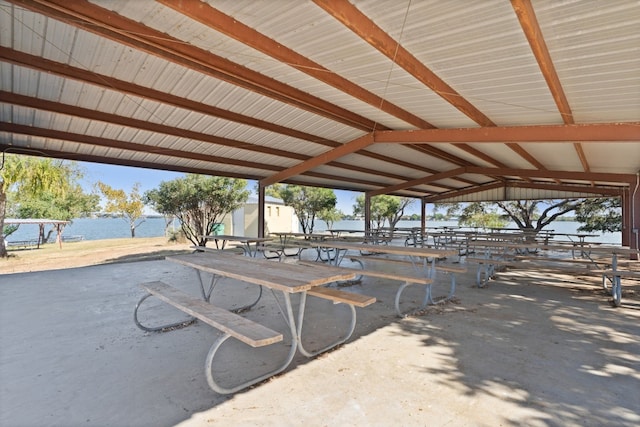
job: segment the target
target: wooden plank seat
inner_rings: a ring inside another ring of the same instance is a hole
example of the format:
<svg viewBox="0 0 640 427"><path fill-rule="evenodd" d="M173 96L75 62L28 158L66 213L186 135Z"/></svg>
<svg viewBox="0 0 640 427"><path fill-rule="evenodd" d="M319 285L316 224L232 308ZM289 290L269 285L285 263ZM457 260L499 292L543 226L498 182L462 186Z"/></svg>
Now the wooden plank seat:
<svg viewBox="0 0 640 427"><path fill-rule="evenodd" d="M478 264L476 274L476 286L480 288L484 288L489 280L495 277L496 267L507 267L513 265L513 260L509 259L500 259L489 257L467 257L465 262Z"/></svg>
<svg viewBox="0 0 640 427"><path fill-rule="evenodd" d="M303 251L309 247L292 243L283 244L276 242L265 242L256 247L257 251L261 252L266 259L277 259L281 261L287 258L297 257L299 259Z"/></svg>
<svg viewBox="0 0 640 427"><path fill-rule="evenodd" d="M359 263L363 271L360 273L363 275L382 278L415 283L417 284L428 285L433 283L433 278L420 277L409 275L403 275L396 272L387 272L379 270L375 270L365 269L363 264L359 261L372 261L376 262L379 261L406 266L411 266L411 262L403 260L370 256L347 256L351 261Z"/></svg>
<svg viewBox="0 0 640 427"><path fill-rule="evenodd" d="M377 298L369 296L327 287L316 287L307 292L308 295L333 301L336 304L343 303L359 307L365 307L375 302Z"/></svg>
<svg viewBox="0 0 640 427"><path fill-rule="evenodd" d="M435 264L435 271L431 271L431 277L401 276L395 273L387 273L376 270L365 270L363 262L369 261L389 263L414 268L422 263L414 264L413 262L401 259L380 257L371 255L359 256L353 256L347 257L352 261L359 263L363 270L363 275L368 276L378 275L387 279L405 281L396 294L396 311L400 317L404 317L406 314L401 313L399 305L402 292L406 287L412 284L420 284L425 285L425 298L421 306L420 310L424 309L428 304L435 304L448 301L455 297L456 291L456 273L463 274L468 271L465 267L446 264ZM451 283L449 287L449 292L446 297L435 300L432 293L432 287L438 272L448 274L451 278Z"/></svg>
<svg viewBox="0 0 640 427"><path fill-rule="evenodd" d="M406 287L412 284L417 284L429 286L433 283L432 279L423 277L409 276L402 275L380 271L363 269L360 275L383 278L404 282L397 291L395 299L395 309L399 317L404 317L409 313L403 313L400 308L400 300L402 292ZM332 300L336 303L345 302L356 306L363 307L375 302L375 298L325 287L323 288L315 288L309 291L308 294ZM349 268L328 266L326 263L314 261L298 261L299 264L305 265L322 266L329 269L350 270L354 270ZM422 307L426 306L426 302Z"/></svg>
<svg viewBox="0 0 640 427"><path fill-rule="evenodd" d="M160 281L144 283L140 285L147 293L136 306L134 314L134 320L137 326L146 331L166 331L165 327L150 328L141 325L138 319L138 308L145 299L151 296L155 296L164 302L223 332L212 344L206 357L205 368L206 377L210 387L215 391L222 394L227 394L235 392L262 381L283 371L293 358L296 346L292 345L287 358L282 366L230 387L220 385L214 377L213 365L217 351L227 339L234 338L253 348L266 346L283 341L283 336L280 332L274 331L267 327L222 308L213 305L203 300L191 296Z"/></svg>
<svg viewBox="0 0 640 427"><path fill-rule="evenodd" d="M300 342L299 347L299 351L307 357L313 357L348 340L354 332L356 324L356 312L355 307L366 307L376 302L376 298L374 297L341 290L324 286L319 286L308 290L306 295L330 301L334 304L346 304L349 308L351 312L351 321L344 335L339 339L326 347L313 351L309 351ZM298 325L299 335L302 335L302 319L300 319ZM350 269L344 269L337 267L327 267L325 268L344 271ZM306 303L306 299L302 299L301 304L303 310ZM297 261L304 266L306 262L314 263L310 261ZM326 266L325 264L315 263L316 266L321 265Z"/></svg>
<svg viewBox="0 0 640 427"><path fill-rule="evenodd" d="M191 316L252 347L260 347L283 341L283 335L251 320L227 310L213 305L199 298L191 296L160 281L155 281L141 284L140 287L147 292L147 297L152 295L186 313ZM146 331L162 331L167 329L166 327L152 328L142 326L137 317L139 304L145 299L144 297L136 307L135 317L136 323L140 328Z"/></svg>
<svg viewBox="0 0 640 427"><path fill-rule="evenodd" d="M396 272L389 272L378 270L366 269L363 262L379 262L406 267L413 269L414 265L411 261L370 255L358 256L347 256L351 261L359 264L362 269L362 275L382 278L404 282L399 288L396 294L395 301L395 309L399 317L404 317L412 311L407 312L403 312L400 308L401 295L405 288L411 285L421 285L425 286L425 296L421 305L417 310L422 310L429 304L435 304L439 302L445 302L454 298L456 282L455 277L455 273L465 273L467 268L454 266L438 264L435 265L436 273L432 273L431 277L399 274ZM451 285L448 295L444 298L435 300L432 295L432 286L435 280L435 275L438 271L451 274Z"/></svg>
<svg viewBox="0 0 640 427"><path fill-rule="evenodd" d="M222 251L219 249L202 246L193 245L189 247L195 251L193 252L205 252L216 253ZM243 255L247 252L244 248L235 246L226 247L223 251L226 253L234 253L239 255Z"/></svg>

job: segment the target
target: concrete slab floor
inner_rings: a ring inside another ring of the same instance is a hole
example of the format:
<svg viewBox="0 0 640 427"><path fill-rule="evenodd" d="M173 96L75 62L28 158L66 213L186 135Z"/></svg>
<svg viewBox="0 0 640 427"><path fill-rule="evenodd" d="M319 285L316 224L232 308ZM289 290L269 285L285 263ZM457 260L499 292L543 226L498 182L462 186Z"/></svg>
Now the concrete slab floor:
<svg viewBox="0 0 640 427"><path fill-rule="evenodd" d="M398 319L392 304L398 282L368 278L346 289L378 297L376 304L358 311L357 329L349 342L312 360L298 355L288 371L236 395L220 396L208 387L204 373L205 357L218 332L202 323L168 333L144 333L133 324L133 307L142 294L136 284L159 279L197 295L196 275L190 270L162 260L0 276L0 426L206 426L210 425L259 426L392 426L636 426L640 424L640 302L637 290L629 290L620 308L612 308L596 281L578 277L553 277L548 273L519 270L501 273L486 289L474 288L474 269L458 278L457 301L425 310L420 316ZM337 332L344 307L312 301L304 326L311 346ZM229 376L272 363L287 352L285 344L246 356L239 346L231 346L227 356ZM246 316L286 331L271 294L266 292L262 301ZM243 304L252 288L226 280L216 290L217 303L228 307ZM435 287L435 295L446 294L449 279L443 276ZM421 300L417 288L407 295L407 304Z"/></svg>

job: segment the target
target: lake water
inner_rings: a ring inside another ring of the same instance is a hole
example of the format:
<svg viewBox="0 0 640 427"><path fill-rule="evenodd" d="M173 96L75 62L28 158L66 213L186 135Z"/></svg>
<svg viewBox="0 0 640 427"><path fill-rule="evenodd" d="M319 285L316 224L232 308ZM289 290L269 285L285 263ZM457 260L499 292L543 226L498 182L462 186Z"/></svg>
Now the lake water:
<svg viewBox="0 0 640 427"><path fill-rule="evenodd" d="M66 226L63 232L63 236L72 236L79 235L83 236L85 240L98 240L114 238L127 238L131 236L128 222L120 218L77 218L72 221L72 223ZM147 219L136 228L135 233L136 237L160 237L165 235L165 218L152 217ZM7 238L8 241L16 241L37 239L38 233L38 225L28 225L22 224L19 229ZM179 225L176 221L175 226L179 229Z"/></svg>
<svg viewBox="0 0 640 427"><path fill-rule="evenodd" d="M65 227L63 236L81 235L86 240L95 240L115 238L130 238L130 232L128 222L119 218L80 218L73 220L72 224ZM165 235L166 222L164 218L153 217L148 219L136 228L136 237L160 237ZM8 241L30 240L37 239L38 225L21 225L19 229L7 238ZM558 221L547 227L557 233L576 233L580 223L568 221ZM621 245L621 233L601 233L593 232L600 237L587 238L586 241L595 241ZM360 220L336 221L332 228L337 229L364 230L364 221ZM457 221L427 221L427 227L457 226ZM400 227L420 227L420 221L401 221L396 225ZM313 232L317 232L327 229L326 224L321 221L317 221ZM177 220L173 225L176 229L180 229ZM515 224L508 224L508 228L515 228Z"/></svg>

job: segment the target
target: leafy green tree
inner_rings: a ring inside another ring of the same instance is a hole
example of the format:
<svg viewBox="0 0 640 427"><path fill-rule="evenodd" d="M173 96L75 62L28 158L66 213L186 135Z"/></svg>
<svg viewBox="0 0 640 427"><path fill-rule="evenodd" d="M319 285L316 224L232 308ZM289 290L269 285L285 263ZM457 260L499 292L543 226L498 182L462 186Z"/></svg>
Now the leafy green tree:
<svg viewBox="0 0 640 427"><path fill-rule="evenodd" d="M439 220L445 221L449 220L460 213L461 205L458 203L433 203L433 215L434 219ZM444 210L445 213L440 213L439 210Z"/></svg>
<svg viewBox="0 0 640 427"><path fill-rule="evenodd" d="M303 233L313 233L314 222L316 217L320 218L321 213L334 209L337 203L337 198L333 190L325 188L314 187L283 184L275 184L265 189L265 194L282 199L285 205L293 207L301 226Z"/></svg>
<svg viewBox="0 0 640 427"><path fill-rule="evenodd" d="M485 229L494 228L504 228L509 222L506 215L496 212L494 204L493 206L480 203L472 203L464 209L459 218L459 226L476 227Z"/></svg>
<svg viewBox="0 0 640 427"><path fill-rule="evenodd" d="M85 193L80 185L76 183L70 185L67 191L61 195L57 195L49 191L43 192L36 197L34 197L28 193L19 194L9 198L12 202L11 212L13 216L20 218L50 218L60 220L70 221L75 218L87 216L98 209L99 203L99 196L96 194L89 194ZM46 231L44 227L40 229L40 241L44 243L49 242L55 229L54 226Z"/></svg>
<svg viewBox="0 0 640 427"><path fill-rule="evenodd" d="M462 209L459 217L460 223L469 223L472 219L481 217L482 213L486 215L496 215L495 206L500 208L504 217L514 222L520 230L535 235L554 221L570 212L575 212L577 221L584 224L578 230L583 231L621 231L621 222L620 199L596 198L593 199L571 199L498 202L494 203L486 202L470 203Z"/></svg>
<svg viewBox="0 0 640 427"><path fill-rule="evenodd" d="M131 238L135 238L135 229L140 225L145 222L144 209L145 205L139 190L140 188L140 183L135 183L129 195L123 189L115 189L108 185L99 181L96 185L99 190L106 199L105 212L112 213L121 216L124 220L128 222L130 228Z"/></svg>
<svg viewBox="0 0 640 427"><path fill-rule="evenodd" d="M194 244L200 246L206 246L206 236L212 234L216 223L220 222L226 214L230 213L242 206L248 200L249 192L246 188L247 180L221 177L217 177L189 174L184 177L160 183L159 188L145 192L144 197L145 202L149 204L158 212L164 215L172 215L179 219L184 236Z"/></svg>
<svg viewBox="0 0 640 427"><path fill-rule="evenodd" d="M344 214L339 210L334 207L334 208L322 210L322 211L318 213L318 218L322 220L327 224L327 228L330 230L332 229L334 222L339 221L344 217Z"/></svg>
<svg viewBox="0 0 640 427"><path fill-rule="evenodd" d="M5 154L2 159L0 166L0 257L7 257L6 245L4 237L4 223L7 210L8 194L18 195L15 197L36 199L48 193L55 197L64 197L82 176L81 172L74 162L70 162L48 158L42 159L29 156Z"/></svg>
<svg viewBox="0 0 640 427"><path fill-rule="evenodd" d="M405 209L414 203L415 199L390 195L379 195L371 198L370 217L373 228L378 229L384 226L385 222L388 223L393 233L393 229L404 214ZM356 203L354 206L354 213L357 215L364 215L365 207L365 195L361 194L356 199Z"/></svg>
<svg viewBox="0 0 640 427"><path fill-rule="evenodd" d="M515 222L520 230L536 234L559 217L575 210L584 201L579 199L566 199L562 200L543 200L503 202L497 202L497 204L508 216L511 220ZM540 213L539 206L546 206Z"/></svg>
<svg viewBox="0 0 640 427"><path fill-rule="evenodd" d="M575 212L576 214L575 219L582 224L577 230L589 232L595 231L610 232L620 232L622 229L622 221L621 198L595 198L593 199L588 199L579 205Z"/></svg>

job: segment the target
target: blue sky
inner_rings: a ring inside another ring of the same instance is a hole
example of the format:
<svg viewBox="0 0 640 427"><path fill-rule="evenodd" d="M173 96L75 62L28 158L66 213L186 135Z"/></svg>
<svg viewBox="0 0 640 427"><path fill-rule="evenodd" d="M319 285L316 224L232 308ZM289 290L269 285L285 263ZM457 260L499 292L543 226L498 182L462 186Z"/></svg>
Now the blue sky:
<svg viewBox="0 0 640 427"><path fill-rule="evenodd" d="M173 172L131 167L100 164L96 163L78 162L85 174L84 179L82 184L86 191L92 191L92 186L99 181L100 181L116 189L121 189L128 193L132 188L135 183L140 183L142 193L155 188L163 181L169 181L179 177L184 176L184 173ZM356 197L361 193L339 190L334 190L338 200L337 208L346 214L352 214ZM252 192L255 186L255 181L250 181L249 188ZM419 211L419 204L416 204L415 210Z"/></svg>

